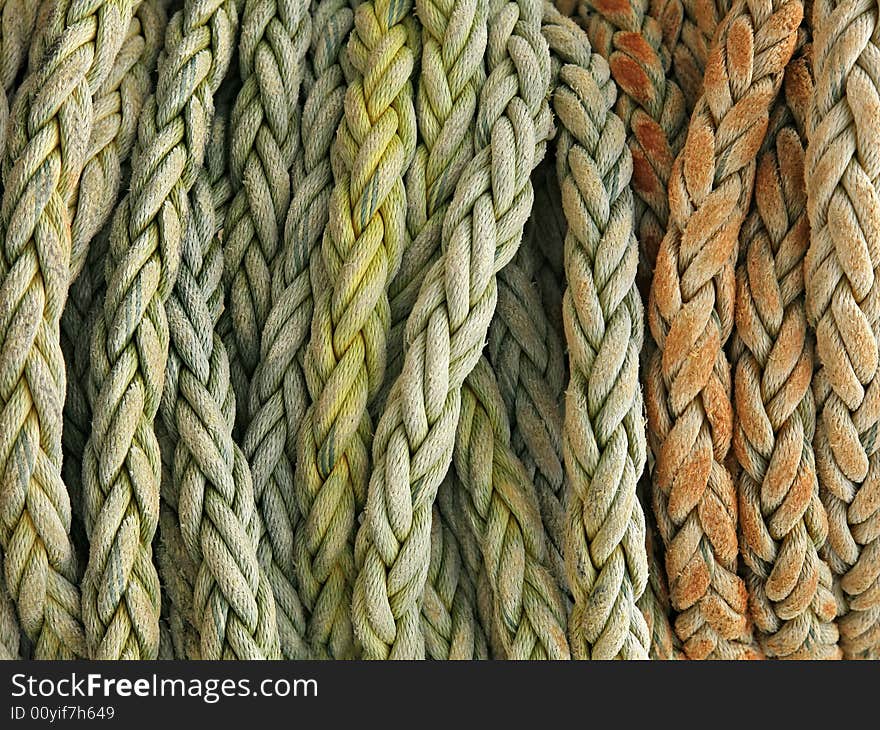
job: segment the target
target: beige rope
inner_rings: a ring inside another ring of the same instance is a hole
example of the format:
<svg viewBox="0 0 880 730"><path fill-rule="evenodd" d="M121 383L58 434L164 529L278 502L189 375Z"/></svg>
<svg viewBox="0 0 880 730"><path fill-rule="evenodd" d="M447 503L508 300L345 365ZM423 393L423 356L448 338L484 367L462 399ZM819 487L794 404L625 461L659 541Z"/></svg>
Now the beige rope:
<svg viewBox="0 0 880 730"><path fill-rule="evenodd" d="M647 375L648 416L655 450L654 489L655 513L664 542L672 605L678 613L675 626L689 658L737 658L753 656L744 585L737 575L736 492L726 464L732 429L730 374L723 347L731 332L733 312L733 268L737 236L749 204L755 172L755 159L767 126L769 109L781 85L783 69L793 51L803 10L799 0L736 0L719 30L707 65L703 95L695 107L684 149L675 162L669 188L670 211L669 228L658 257L648 310L651 330L658 349L652 354Z"/></svg>
<svg viewBox="0 0 880 730"><path fill-rule="evenodd" d="M880 647L880 504L877 497L880 480L880 442L876 437L880 413L876 396L880 375L880 305L874 289L880 278L880 172L877 125L879 111L880 23L877 4L853 1L815 0L813 10L815 91L811 110L805 167L811 235L805 265L807 317L815 329L818 360L822 367L812 381L819 415L814 444L821 496L828 513L829 529L825 553L840 593L840 644L847 658L869 656Z"/></svg>

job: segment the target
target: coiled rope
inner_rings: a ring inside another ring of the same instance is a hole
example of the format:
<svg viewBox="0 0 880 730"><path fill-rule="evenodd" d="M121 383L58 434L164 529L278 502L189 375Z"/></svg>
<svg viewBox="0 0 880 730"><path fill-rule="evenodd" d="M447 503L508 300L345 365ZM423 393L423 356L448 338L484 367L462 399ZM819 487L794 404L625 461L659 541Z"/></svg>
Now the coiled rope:
<svg viewBox="0 0 880 730"><path fill-rule="evenodd" d="M249 421L249 383L260 357L260 336L270 308L271 273L279 248L281 233L291 200L290 169L300 144L300 88L303 77L304 59L311 36L311 19L308 0L246 0L242 19L239 62L243 83L235 102L230 122L230 171L236 194L227 211L224 238L224 255L228 310L232 326L226 344L232 364L238 411L237 419L243 429Z"/></svg>
<svg viewBox="0 0 880 730"><path fill-rule="evenodd" d="M306 365L307 384L313 401L305 415L298 439L296 497L303 517L297 538L297 572L305 605L310 609L309 640L318 650L343 659L354 652L350 607L354 567L354 521L366 498L371 424L367 407L383 384L390 317L387 291L408 243L405 225L406 195L402 179L415 153L416 133L411 78L421 31L413 25L409 2L376 1L358 5L347 54L355 72L346 92L344 112L333 149L335 183L320 255L311 258L315 307Z"/></svg>
<svg viewBox="0 0 880 730"><path fill-rule="evenodd" d="M357 533L356 558L359 567L352 605L353 625L368 658L419 658L425 651L419 627L419 606L429 562L431 509L439 484L449 465L461 401L461 384L479 358L497 296L495 273L514 257L533 196L529 176L543 153L541 141L548 136L551 124L545 97L549 84L549 53L540 32L541 5L534 0L496 1L491 7L487 51L488 77L482 91L476 119L476 156L463 170L442 225L443 253L427 274L406 328L404 369L392 388L374 438L373 463L364 522Z"/></svg>
<svg viewBox="0 0 880 730"><path fill-rule="evenodd" d="M189 215L188 193L201 166L213 116L213 96L229 65L237 24L236 8L232 0L188 0L169 22L154 95L150 97L141 116L132 166L131 190L116 210L113 222L106 273L107 287L102 316L96 321L91 352L91 382L94 412L92 432L84 457L85 517L90 540L89 562L83 580L83 610L92 658L155 658L158 652L159 584L150 546L158 521L161 464L153 423L161 398L169 341L165 304L173 289L180 261L182 240Z"/></svg>
<svg viewBox="0 0 880 730"><path fill-rule="evenodd" d="M675 627L690 658L739 658L753 655L744 586L736 573L737 549L736 496L733 481L725 463L732 431L729 366L723 348L732 328L733 270L736 242L752 192L756 157L768 124L769 109L781 85L783 70L793 51L803 8L798 0L768 2L737 0L722 24L708 62L703 93L693 113L685 146L675 163L669 189L670 209L669 229L661 247L652 284L648 313L652 332L658 347L649 364L647 388L649 424L657 447L654 480L655 513L666 548L666 564L673 607L678 612ZM725 124L735 123L738 135L727 134Z"/></svg>
<svg viewBox="0 0 880 730"><path fill-rule="evenodd" d="M880 308L873 289L880 278L880 251L875 244L880 226L880 186L876 125L880 102L876 72L880 47L880 26L876 4L815 0L813 7L815 89L810 117L805 168L810 229L810 243L805 264L807 318L815 329L819 369L813 384L819 416L814 444L821 496L828 513L828 539L825 553L841 592L839 612L840 645L848 658L871 656L880 646L880 509L876 497L880 476L880 445L875 436L880 416L874 392L880 383L878 348L880 333Z"/></svg>
<svg viewBox="0 0 880 730"><path fill-rule="evenodd" d="M0 237L4 254L0 258L0 312L0 330L3 334L0 358L0 452L4 466L14 459L16 467L3 466L0 538L4 551L7 588L15 599L22 628L36 643L37 658L76 657L85 653L74 551L70 538L71 512L69 497L61 476L62 408L65 390L65 369L57 331L69 282L68 269L71 249L69 209L85 160L94 117L91 98L106 80L127 29L133 8L129 0L112 0L87 5L60 1L56 13L65 21L49 38L40 65L24 81L11 116L12 123L3 168L4 191L0 211Z"/></svg>

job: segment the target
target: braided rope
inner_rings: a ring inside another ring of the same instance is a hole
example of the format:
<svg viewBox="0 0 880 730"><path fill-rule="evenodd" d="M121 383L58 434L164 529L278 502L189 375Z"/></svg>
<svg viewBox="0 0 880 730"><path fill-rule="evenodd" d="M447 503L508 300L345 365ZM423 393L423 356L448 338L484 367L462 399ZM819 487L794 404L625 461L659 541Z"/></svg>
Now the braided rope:
<svg viewBox="0 0 880 730"><path fill-rule="evenodd" d="M644 618L635 604L647 584L644 516L635 491L645 460L642 402L638 382L638 357L643 337L643 316L635 278L639 252L633 232L633 200L628 185L633 169L622 120L611 112L616 93L607 62L591 50L581 31L572 22L557 16L550 39L551 50L563 63L552 102L560 123L557 164L563 207L569 227L565 242L565 262L568 284L563 300L563 314L569 353L571 381L566 398L564 452L570 488L566 504L567 528L565 550L567 572L575 604L568 624L573 656L580 659L647 658L649 636Z"/></svg>
<svg viewBox="0 0 880 730"><path fill-rule="evenodd" d="M478 97L486 78L482 63L486 52L488 3L475 3L471 0L417 0L416 7L424 28L422 58L416 97L417 120L420 142L407 174L407 229L412 243L404 251L399 270L390 286L391 327L388 340L388 370L385 383L389 386L402 369L406 320L416 301L424 276L439 254L443 219L462 171L474 155L474 121ZM375 400L384 404L384 393Z"/></svg>
<svg viewBox="0 0 880 730"><path fill-rule="evenodd" d="M785 77L785 97L777 102L757 168L755 187L756 206L740 232L741 261L737 268L737 340L743 347L735 368L736 417L733 446L742 469L738 479L741 552L750 571L748 578L751 614L766 656L794 659L839 657L830 571L817 553L827 536L827 519L819 494L811 443L815 427L815 411L810 384L813 368L812 345L808 339L804 302L803 261L809 239L804 180L804 150L801 142L812 86L809 69L802 56L789 63Z"/></svg>
<svg viewBox="0 0 880 730"><path fill-rule="evenodd" d="M467 378L462 389L461 407L455 445L454 462L462 487L469 496L466 513L480 547L492 593L493 623L506 657L510 659L568 659L570 655L566 632L566 607L559 585L550 572L545 534L533 484L511 448L510 429L505 406L490 366L482 357Z"/></svg>
<svg viewBox="0 0 880 730"><path fill-rule="evenodd" d="M0 553L0 660L12 660L20 658L20 630L14 604L6 588L3 578L3 560L2 553Z"/></svg>
<svg viewBox="0 0 880 730"><path fill-rule="evenodd" d="M57 14L64 21L49 38L40 66L23 83L14 106L3 169L5 188L0 209L0 236L4 255L0 259L0 301L2 341L0 359L0 452L3 464L1 543L4 549L7 586L16 602L22 628L36 643L37 658L74 657L84 652L74 554L70 538L71 512L69 498L61 476L62 408L66 386L58 329L69 280L70 237L68 211L85 159L94 116L91 99L108 77L134 9L128 0L88 3L59 2Z"/></svg>
<svg viewBox="0 0 880 730"><path fill-rule="evenodd" d="M704 73L717 27L730 9L732 0L651 0L651 15L658 19L661 26L664 45L671 55L673 74L683 93L688 115L692 112L703 90Z"/></svg>
<svg viewBox="0 0 880 730"><path fill-rule="evenodd" d="M333 149L335 183L320 255L310 258L315 303L310 342L304 366L312 402L304 416L297 443L298 474L295 489L302 520L296 535L296 569L304 602L311 612L308 630L309 642L318 652L347 658L355 651L350 611L354 564L353 543L355 516L365 501L371 428L367 407L383 383L390 316L387 289L400 264L402 253L408 242L405 227L406 195L402 178L415 153L416 135L411 79L420 34L409 15L411 3L381 0L359 4L354 16L355 27L348 44L348 55L355 73L346 90L344 112Z"/></svg>
<svg viewBox="0 0 880 730"><path fill-rule="evenodd" d="M102 315L95 324L91 356L91 384L94 410L93 427L84 457L85 518L90 540L89 562L83 580L83 612L86 622L90 655L97 658L154 658L158 651L159 585L150 547L159 514L160 458L153 422L159 407L169 342L165 303L172 291L180 261L181 244L189 212L188 194L203 159L213 113L213 96L229 64L237 22L233 0L188 0L169 22L154 95L148 101L141 117L132 167L131 190L114 215L106 272L107 288Z"/></svg>
<svg viewBox="0 0 880 730"><path fill-rule="evenodd" d="M548 540L549 564L557 584L565 589L567 583L563 555L565 520L562 495L565 480L562 450L562 404L566 373L562 339L549 322L544 305L534 284L541 258L530 237L526 235L515 258L498 273L498 306L488 333L487 358L496 375L510 424L512 450L522 463L535 490Z"/></svg>
<svg viewBox="0 0 880 730"><path fill-rule="evenodd" d="M616 110L626 127L632 158L632 187L636 197L636 232L647 266L647 276L652 271L660 244L666 231L669 212L667 189L673 162L684 144L687 122L684 98L678 84L666 75L669 64L668 52L664 46L661 30L649 7L649 0L638 0L622 5L612 0L586 0L584 5L595 13L587 16L587 27L594 50L608 61L613 79L620 89Z"/></svg>
<svg viewBox="0 0 880 730"><path fill-rule="evenodd" d="M541 6L536 0L495 1L490 14L487 57L488 77L481 94L476 121L476 156L463 170L443 222L441 257L430 267L407 325L405 358L402 371L390 392L373 441L373 465L364 520L355 545L358 570L352 605L353 625L368 658L418 658L425 652L419 625L419 606L429 565L431 509L438 486L450 463L461 402L461 384L479 358L496 302L495 273L514 257L533 198L529 175L541 158L551 125L546 98L549 82L549 53L540 32Z"/></svg>
<svg viewBox="0 0 880 730"><path fill-rule="evenodd" d="M876 244L880 223L880 167L877 163L877 115L880 109L877 73L880 29L876 4L815 0L813 10L815 91L811 111L806 158L808 211L811 231L805 266L807 317L816 330L817 355L821 366L813 384L819 415L814 445L821 497L828 514L828 539L825 552L841 594L839 626L841 647L848 658L869 656L880 647L880 504L876 498L880 477L880 443L876 438L880 410L877 406L880 312L874 286L880 279L880 251Z"/></svg>
<svg viewBox="0 0 880 730"><path fill-rule="evenodd" d="M653 521L650 506L650 499L643 494L639 494L640 500L645 511L646 525L646 549L648 561L648 581L645 591L638 600L637 604L645 619L650 637L649 657L653 660L678 660L684 658L680 642L673 629L670 621L671 607L665 577L663 563L656 526ZM641 486L650 488L650 480L643 479Z"/></svg>
<svg viewBox="0 0 880 730"><path fill-rule="evenodd" d="M314 9L309 60L314 77L302 108L301 138L292 167L293 194L285 226L285 243L272 279L272 307L263 330L261 357L251 382L251 418L242 445L252 469L257 503L268 529L260 553L270 574L278 608L279 629L285 657L299 651L306 631L304 612L293 581L298 549L294 547L294 530L299 512L294 499L298 480L293 477L297 434L310 401L303 367L313 313L313 296L309 266L328 220L329 203L333 185L330 148L342 116L345 93L344 44L353 25L353 14L346 0L324 0Z"/></svg>
<svg viewBox="0 0 880 730"><path fill-rule="evenodd" d="M312 32L308 0L246 0L241 24L240 67L243 83L235 102L230 125L230 171L236 195L227 212L224 241L225 284L231 329L226 344L233 367L233 380L238 406L237 420L243 430L249 422L249 383L260 357L260 337L271 305L271 273L279 248L281 230L291 202L290 169L300 144L300 89L305 65L304 60Z"/></svg>
<svg viewBox="0 0 880 730"><path fill-rule="evenodd" d="M0 156L2 156L5 146L9 109L9 101L8 97L24 58L37 15L39 0L0 0Z"/></svg>
<svg viewBox="0 0 880 730"><path fill-rule="evenodd" d="M655 516L666 547L666 564L673 608L677 611L676 630L690 658L734 658L754 656L746 610L746 590L737 574L736 493L726 462L732 428L729 366L723 348L732 328L733 280L736 240L750 201L755 171L755 160L768 124L769 109L781 85L783 69L793 51L802 14L800 0L737 0L722 24L707 65L704 91L693 114L685 148L676 160L670 184L670 222L658 258L649 301L649 321L658 350L651 355L647 376L648 414L656 460L654 475Z"/></svg>
<svg viewBox="0 0 880 730"><path fill-rule="evenodd" d="M425 638L426 656L438 660L471 660L488 658L488 646L482 627L477 618L476 591L464 565L454 527L444 516L440 507L436 503L432 509L431 555L421 611L422 631Z"/></svg>
<svg viewBox="0 0 880 730"><path fill-rule="evenodd" d="M170 337L170 348L161 410L174 450L172 478L178 491L176 503L183 543L196 569L193 599L193 621L200 634L202 659L252 659L275 658L279 651L274 598L266 576L259 568L256 548L262 528L255 506L251 475L243 453L231 439L235 413L235 399L229 378L229 360L219 336L214 331L224 301L220 282L224 262L215 224L214 188L225 172L221 165L213 169L202 167L190 192L190 215L181 249L181 263L175 287L166 304Z"/></svg>
<svg viewBox="0 0 880 730"><path fill-rule="evenodd" d="M104 290L103 263L107 248L107 237L102 235L94 248L89 246L91 240L108 220L122 184L122 164L128 158L134 143L139 115L152 86L150 73L156 61L167 21L164 0L145 0L137 9L111 71L96 94L94 102L95 120L77 195L71 208L71 287L61 320L61 344L67 368L67 381L62 444L64 450L63 475L70 491L74 518L82 518L82 480L81 461L90 428L92 412L88 396L89 349L92 327Z"/></svg>

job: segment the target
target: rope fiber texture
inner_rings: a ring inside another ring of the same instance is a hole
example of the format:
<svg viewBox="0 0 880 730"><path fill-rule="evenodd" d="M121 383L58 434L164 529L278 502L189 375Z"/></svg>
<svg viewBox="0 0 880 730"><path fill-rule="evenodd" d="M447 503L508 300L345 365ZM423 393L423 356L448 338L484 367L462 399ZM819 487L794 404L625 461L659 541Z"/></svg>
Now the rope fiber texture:
<svg viewBox="0 0 880 730"><path fill-rule="evenodd" d="M497 299L496 272L514 257L533 198L529 175L542 156L552 125L546 100L550 73L548 48L540 33L541 5L536 0L498 1L491 6L487 50L488 77L480 95L476 123L476 156L463 169L442 225L442 255L429 269L406 327L404 368L391 389L373 441L373 465L364 517L355 546L358 571L352 606L354 628L368 658L418 658L424 655L424 642L419 625L420 606L430 558L431 505L451 459L464 379L479 359Z"/></svg>
<svg viewBox="0 0 880 730"><path fill-rule="evenodd" d="M89 561L83 580L83 605L90 655L95 658L156 658L159 646L160 586L150 547L158 523L161 462L154 424L162 393L169 345L169 329L165 305L173 289L180 263L182 241L189 216L189 194L203 160L213 115L213 97L230 63L237 26L237 12L233 0L188 0L169 22L154 95L149 98L141 115L132 164L131 190L117 208L112 225L106 271L107 288L102 315L95 323L91 353L91 388L94 411L92 430L84 458L85 517L90 541Z"/></svg>
<svg viewBox="0 0 880 730"><path fill-rule="evenodd" d="M628 185L633 171L623 121L610 111L617 93L606 60L594 53L576 26L561 18L550 48L559 57L561 66L552 103L561 125L557 150L557 171L568 230L565 241L565 264L568 287L563 297L563 316L569 351L571 381L566 396L564 454L570 489L566 502L566 568L575 603L568 624L573 656L580 659L647 658L649 636L645 619L635 604L648 583L644 516L635 491L645 460L643 406L638 381L639 353L643 337L643 311L635 281L639 250L633 231L633 197Z"/></svg>
<svg viewBox="0 0 880 730"><path fill-rule="evenodd" d="M719 30L706 68L704 91L692 115L686 145L675 162L669 188L670 211L669 228L660 249L647 312L657 350L651 356L647 374L648 416L656 462L654 473L655 514L666 548L666 563L672 606L678 614L674 625L689 658L746 658L755 655L747 612L747 592L737 573L737 497L727 461L732 429L730 368L723 348L733 326L734 274L737 238L751 199L757 154L767 129L769 109L780 88L784 68L793 52L803 11L800 0L736 0Z"/></svg>
<svg viewBox="0 0 880 730"><path fill-rule="evenodd" d="M86 158L94 117L92 98L108 76L127 30L133 10L130 0L111 0L84 4L60 0L55 11L61 21L49 36L39 65L23 82L12 111L3 167L4 190L0 207L0 313L0 472L0 541L4 550L7 587L16 602L22 628L36 644L36 658L74 658L85 653L75 555L70 537L71 511L69 496L61 477L63 405L66 383L58 326L68 289L71 246L69 210Z"/></svg>
<svg viewBox="0 0 880 730"><path fill-rule="evenodd" d="M814 368L813 346L807 331L804 297L803 262L809 240L804 181L804 129L813 85L805 58L799 55L787 67L782 94L774 110L756 172L755 205L740 234L740 262L737 268L736 338L743 349L735 364L735 427L732 446L742 468L738 480L741 552L749 571L746 580L749 589L750 609L764 653L769 657L800 659L839 658L834 598L831 591L831 572L817 552L824 545L828 529L827 515L819 497L812 443L815 426L815 410L810 383Z"/></svg>
<svg viewBox="0 0 880 730"><path fill-rule="evenodd" d="M876 437L880 415L878 353L880 341L880 303L876 288L880 278L880 161L878 154L877 116L879 112L880 26L876 4L816 0L813 5L815 91L810 116L806 159L808 212L811 231L805 266L807 318L816 331L816 348L821 367L812 381L819 415L814 443L821 497L828 514L828 538L825 553L840 593L838 612L841 648L847 658L875 656L880 646L880 457L880 442Z"/></svg>
<svg viewBox="0 0 880 730"><path fill-rule="evenodd" d="M249 422L249 383L260 357L260 337L270 308L272 268L279 251L282 230L291 200L290 169L300 144L300 90L311 33L311 19L308 0L246 0L241 23L239 63L243 83L235 102L230 123L229 167L236 194L228 209L224 229L224 255L228 313L232 325L226 344L232 364L237 406L237 421L243 431Z"/></svg>
<svg viewBox="0 0 880 730"><path fill-rule="evenodd" d="M354 578L354 549L355 519L366 499L371 431L368 405L376 396L384 380L390 319L388 288L408 243L405 222L407 200L403 179L416 151L416 126L411 77L419 47L420 31L410 13L411 3L379 0L358 5L347 51L354 73L345 94L344 111L332 153L335 184L329 205L329 219L319 254L311 258L314 311L310 343L306 355L306 380L313 401L306 413L298 436L296 494L302 519L297 536L297 572L304 602L311 613L308 632L309 644L333 657L350 657L355 650L351 619L351 589Z"/></svg>

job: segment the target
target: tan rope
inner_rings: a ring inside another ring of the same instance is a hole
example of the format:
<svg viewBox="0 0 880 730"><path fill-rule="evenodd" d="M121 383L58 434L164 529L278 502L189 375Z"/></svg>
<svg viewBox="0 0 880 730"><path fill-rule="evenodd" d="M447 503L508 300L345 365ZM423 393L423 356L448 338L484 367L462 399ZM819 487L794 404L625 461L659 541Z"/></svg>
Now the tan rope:
<svg viewBox="0 0 880 730"><path fill-rule="evenodd" d="M737 525L735 488L726 464L732 429L730 370L723 348L732 328L735 243L751 198L757 153L767 128L769 109L781 85L783 70L793 51L803 10L799 0L737 0L719 30L707 65L703 94L695 107L684 149L675 162L669 188L670 211L669 228L659 253L648 310L651 330L658 349L652 354L647 373L648 416L655 450L654 489L655 514L666 546L666 564L672 604L678 614L675 625L689 658L737 658L753 656L744 585L737 575Z"/></svg>
<svg viewBox="0 0 880 730"><path fill-rule="evenodd" d="M880 382L880 308L874 287L880 279L880 173L877 126L880 103L877 72L880 67L880 21L876 4L853 1L815 0L813 10L815 92L811 109L806 160L808 210L811 232L805 267L807 317L815 329L819 369L812 382L819 414L814 445L822 500L828 512L829 529L826 554L840 592L840 644L847 658L870 656L880 648L880 506L877 496L880 482L880 442L876 437L880 413L876 392Z"/></svg>

